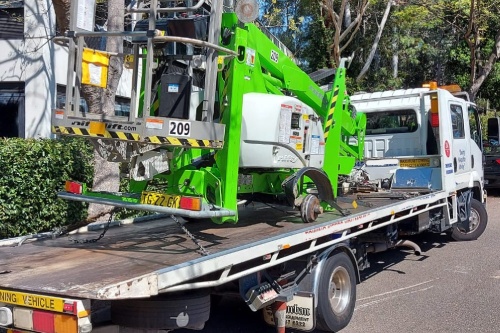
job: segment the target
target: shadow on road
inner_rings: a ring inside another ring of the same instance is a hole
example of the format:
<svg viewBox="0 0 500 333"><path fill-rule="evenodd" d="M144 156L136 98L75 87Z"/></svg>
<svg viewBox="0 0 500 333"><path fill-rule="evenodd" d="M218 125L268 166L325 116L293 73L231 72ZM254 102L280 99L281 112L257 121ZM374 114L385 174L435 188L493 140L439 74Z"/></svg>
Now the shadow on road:
<svg viewBox="0 0 500 333"><path fill-rule="evenodd" d="M403 261L425 261L428 257L425 253L435 248L440 248L446 246L451 240L449 236L445 234L425 233L407 238L417 244L420 248L422 252L420 255L415 255L412 248L395 248L379 253L369 254L368 258L371 266L361 272L361 280L363 281L372 277L384 271L390 271L402 274L406 274L405 272L394 269L392 267Z"/></svg>

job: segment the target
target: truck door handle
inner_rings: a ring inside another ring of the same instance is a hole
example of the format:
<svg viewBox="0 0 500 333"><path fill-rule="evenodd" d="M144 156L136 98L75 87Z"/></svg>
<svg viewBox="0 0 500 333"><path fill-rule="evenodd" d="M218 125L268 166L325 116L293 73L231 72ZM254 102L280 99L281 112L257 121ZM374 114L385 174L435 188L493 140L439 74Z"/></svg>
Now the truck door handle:
<svg viewBox="0 0 500 333"><path fill-rule="evenodd" d="M455 156L454 161L454 172L457 172L457 159Z"/></svg>
<svg viewBox="0 0 500 333"><path fill-rule="evenodd" d="M471 168L474 168L474 157L475 156L471 155Z"/></svg>

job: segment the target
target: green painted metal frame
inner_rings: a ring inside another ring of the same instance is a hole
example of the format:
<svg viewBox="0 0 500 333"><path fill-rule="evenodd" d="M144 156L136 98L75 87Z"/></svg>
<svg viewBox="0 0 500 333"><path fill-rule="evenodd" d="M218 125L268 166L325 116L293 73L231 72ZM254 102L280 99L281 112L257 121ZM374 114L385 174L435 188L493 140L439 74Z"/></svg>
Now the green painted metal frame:
<svg viewBox="0 0 500 333"><path fill-rule="evenodd" d="M253 193L278 195L284 192L280 185L283 181L297 170L284 169L264 171L239 169L243 99L244 93L255 92L279 95L292 94L315 110L323 121L325 137L325 150L324 169L332 185L336 196L339 174L348 174L354 166L355 161L363 158L364 131L367 120L363 114L354 114L349 108L349 99L346 92L344 63L337 69L332 90L326 93L287 56L253 23L242 24L234 13L223 13L222 17L221 32L229 38L221 37L221 45L238 53L237 57L219 57L218 79L217 83L220 107L220 121L226 128L223 149L219 150L167 148L172 154L169 171L154 177L162 179L168 184L164 192L170 194L195 195L202 197L204 202L226 209L237 212L238 196ZM147 189L147 182L130 181L130 195L115 196L114 199L139 200L141 192ZM237 222L238 216L231 216L212 218L215 223ZM252 184L240 185L238 179L240 173L250 175L252 180ZM109 199L114 197L110 194L103 194L87 191L87 195ZM143 93L139 104L143 109L146 102ZM357 137L357 144L348 143L352 136ZM146 85L143 72L142 91Z"/></svg>

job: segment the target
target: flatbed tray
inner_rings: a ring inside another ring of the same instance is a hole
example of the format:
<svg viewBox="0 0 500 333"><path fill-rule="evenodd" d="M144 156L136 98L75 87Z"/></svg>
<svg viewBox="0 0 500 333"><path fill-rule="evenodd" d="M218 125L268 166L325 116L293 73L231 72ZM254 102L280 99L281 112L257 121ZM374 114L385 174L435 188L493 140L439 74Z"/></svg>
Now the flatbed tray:
<svg viewBox="0 0 500 333"><path fill-rule="evenodd" d="M171 218L167 218L111 227L102 239L96 242L76 243L68 236L31 242L15 247L0 247L0 289L9 289L77 298L94 299L124 298L132 295L147 296L155 294L185 280L187 276L192 279L207 274L209 268L234 264L235 258L239 258L243 261L277 251L281 245L296 244L310 240L325 234L332 225L338 233L343 228L340 224L345 223L344 229L360 223L367 223L370 214L385 207L385 211L389 212L395 209L395 205L405 205L405 200L377 199L375 208L359 205L354 209L349 199L345 198L338 203L343 208L351 210L352 214L344 217L337 212L325 213L314 223L303 224L297 211L282 206L252 205L239 209L240 221L235 224L218 225L208 221L194 221L183 224L210 254L204 256L198 247ZM99 237L101 230L70 236L75 239L88 240ZM174 276L176 269L180 274ZM197 265L206 267L197 269Z"/></svg>

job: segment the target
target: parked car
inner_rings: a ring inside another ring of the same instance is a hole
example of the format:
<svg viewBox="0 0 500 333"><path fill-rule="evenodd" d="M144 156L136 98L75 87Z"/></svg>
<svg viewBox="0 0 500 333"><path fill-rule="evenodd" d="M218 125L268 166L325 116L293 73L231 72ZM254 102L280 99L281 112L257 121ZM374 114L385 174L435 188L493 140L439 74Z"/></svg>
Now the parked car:
<svg viewBox="0 0 500 333"><path fill-rule="evenodd" d="M492 189L500 189L500 130L500 117L488 118L487 129L487 135L488 139L483 144L484 165L484 169L485 187Z"/></svg>
<svg viewBox="0 0 500 333"><path fill-rule="evenodd" d="M484 151L485 163L484 168L485 188L500 188L500 146L490 147L485 146Z"/></svg>

